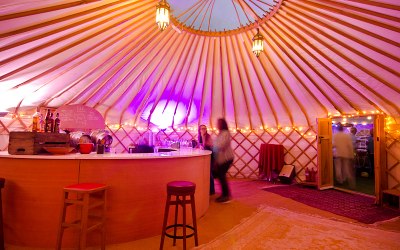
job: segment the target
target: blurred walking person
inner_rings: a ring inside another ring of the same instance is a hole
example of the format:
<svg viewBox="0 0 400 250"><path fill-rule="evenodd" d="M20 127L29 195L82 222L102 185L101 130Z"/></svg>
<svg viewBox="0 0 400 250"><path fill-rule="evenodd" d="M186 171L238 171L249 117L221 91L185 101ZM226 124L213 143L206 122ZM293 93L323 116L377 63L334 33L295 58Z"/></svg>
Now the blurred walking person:
<svg viewBox="0 0 400 250"><path fill-rule="evenodd" d="M199 126L198 131L198 143L197 147L204 150L208 150L212 151L213 144L212 141L211 136L212 135L208 134L206 125L203 125L203 124ZM212 154L211 158L210 167L210 192L209 190L210 195L211 195L215 194L215 190L214 179L212 172L212 168L214 160Z"/></svg>
<svg viewBox="0 0 400 250"><path fill-rule="evenodd" d="M213 151L215 163L213 169L214 176L218 179L221 185L222 192L221 196L216 199L217 202L225 203L230 201L231 197L230 189L227 180L226 175L233 162L234 158L234 154L231 145L231 136L227 124L226 120L222 118L219 118L217 124L219 132L214 142L213 147Z"/></svg>
<svg viewBox="0 0 400 250"><path fill-rule="evenodd" d="M344 133L342 124L338 124L338 132L333 135L332 145L335 150L335 159L334 163L335 167L335 176L336 180L339 184L343 184L346 180L348 182L350 189L355 189L356 183L355 175L355 171L353 163L354 157L354 151L352 138L350 134Z"/></svg>

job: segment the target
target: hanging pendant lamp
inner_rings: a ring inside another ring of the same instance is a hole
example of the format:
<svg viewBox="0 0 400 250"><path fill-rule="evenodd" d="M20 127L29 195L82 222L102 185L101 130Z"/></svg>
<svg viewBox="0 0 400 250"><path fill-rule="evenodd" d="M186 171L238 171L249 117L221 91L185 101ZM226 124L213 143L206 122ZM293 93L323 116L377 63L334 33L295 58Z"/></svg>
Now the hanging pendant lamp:
<svg viewBox="0 0 400 250"><path fill-rule="evenodd" d="M263 42L264 38L259 32L259 28L257 28L257 34L253 37L252 42L253 40L252 46L252 50L254 54L258 57L263 51Z"/></svg>
<svg viewBox="0 0 400 250"><path fill-rule="evenodd" d="M169 19L170 5L164 0L162 0L157 4L156 9L156 22L161 31L165 30L169 24Z"/></svg>

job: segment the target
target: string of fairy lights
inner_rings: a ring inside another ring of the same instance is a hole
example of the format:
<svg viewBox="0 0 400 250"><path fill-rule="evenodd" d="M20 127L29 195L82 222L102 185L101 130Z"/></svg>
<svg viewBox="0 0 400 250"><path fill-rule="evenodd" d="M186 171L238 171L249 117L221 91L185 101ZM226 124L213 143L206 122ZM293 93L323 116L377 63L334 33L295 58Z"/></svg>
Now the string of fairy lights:
<svg viewBox="0 0 400 250"><path fill-rule="evenodd" d="M248 127L242 128L228 128L233 133L238 132L242 133L259 132L265 131L266 132L275 133L279 131L283 131L288 132L292 130L297 131L302 135L313 135L313 132L305 132L310 129L305 126L295 127L291 127L285 126L287 127L260 127L257 129L252 129ZM157 127L152 128L137 126L134 124L124 123L123 125L119 124L106 124L110 129L117 130L123 128L133 128L139 131L146 131L150 130L154 133L162 129L156 128ZM165 129L166 132L170 132L174 131L179 132L190 131L197 132L198 127L194 126L185 127L183 126L176 126L170 127ZM218 132L218 129L214 127L215 128L208 128L208 132Z"/></svg>
<svg viewBox="0 0 400 250"><path fill-rule="evenodd" d="M233 133L260 133L265 132L272 133L276 133L280 131L284 133L288 133L292 131L295 131L303 137L315 136L314 130L306 125L298 126L279 126L274 127L264 126L266 127L261 126L257 128L243 127L230 127L229 130ZM354 125L365 125L373 123L373 116L383 114L385 113L378 111L362 111L355 114L348 114L344 115L337 113L334 114L328 113L327 117L332 119L333 124L340 122L341 123L348 123L349 121ZM141 132L150 130L153 132L157 132L161 130L168 132L176 131L177 132L183 132L187 131L192 132L197 132L197 126L176 126L164 128L159 128L155 126L140 126L136 124L125 122L121 124L106 122L106 125L109 129L116 130L123 128L135 129ZM400 136L400 125L393 116L385 116L385 131L389 131ZM19 119L26 120L32 119L32 114L22 112L16 114L10 113L3 118ZM209 132L218 132L218 128L212 127L214 128L208 128ZM351 118L358 118L363 121L351 121Z"/></svg>

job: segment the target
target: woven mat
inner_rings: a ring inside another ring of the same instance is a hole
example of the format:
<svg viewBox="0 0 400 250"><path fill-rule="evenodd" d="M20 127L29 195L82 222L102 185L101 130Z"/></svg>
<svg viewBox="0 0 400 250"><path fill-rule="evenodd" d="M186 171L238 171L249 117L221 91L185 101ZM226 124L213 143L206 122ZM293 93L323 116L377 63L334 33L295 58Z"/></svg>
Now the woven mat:
<svg viewBox="0 0 400 250"><path fill-rule="evenodd" d="M262 190L277 194L316 208L330 212L335 214L353 219L366 224L372 224L376 222L387 220L400 216L400 212L392 209L376 206L374 203L374 198L361 195L348 193L332 189L324 190L318 190L311 188L298 185L286 185L284 186L269 187Z"/></svg>
<svg viewBox="0 0 400 250"><path fill-rule="evenodd" d="M213 249L217 250L232 249L244 250L263 249L360 249L366 250L373 249L383 249L387 250L394 249L400 249L400 233L381 230L369 225L362 226L362 225L337 221L310 215L297 213L283 209L263 206L253 215L245 219L238 225L232 229L209 243L202 245L194 249Z"/></svg>

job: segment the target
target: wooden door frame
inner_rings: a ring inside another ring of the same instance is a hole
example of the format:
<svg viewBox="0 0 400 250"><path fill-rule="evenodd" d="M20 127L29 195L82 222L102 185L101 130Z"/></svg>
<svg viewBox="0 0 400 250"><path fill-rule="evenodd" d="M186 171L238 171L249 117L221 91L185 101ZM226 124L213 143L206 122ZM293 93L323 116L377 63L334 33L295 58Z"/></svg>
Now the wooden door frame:
<svg viewBox="0 0 400 250"><path fill-rule="evenodd" d="M374 168L375 196L375 204L382 204L382 191L388 188L387 163L386 146L385 123L385 116L378 114L374 116L373 124L374 138L373 137L374 145ZM326 138L320 138L320 134L317 130L318 142L318 150L317 154L318 160L318 166L319 172L318 177L318 189L323 190L321 189L335 188L333 182L333 157L332 152L328 157L332 160L328 160L331 164L330 168L332 180L332 186L321 183L321 161L323 160L327 161L321 156L320 141L322 139L328 139ZM328 135L330 141L330 145L332 145L332 118L317 118L317 125L319 129L319 122L321 121L330 122L330 135Z"/></svg>
<svg viewBox="0 0 400 250"><path fill-rule="evenodd" d="M375 204L382 204L382 191L388 189L387 159L386 145L385 124L385 116L377 114L374 118L374 166L375 182L375 198L376 196Z"/></svg>
<svg viewBox="0 0 400 250"><path fill-rule="evenodd" d="M333 164L332 141L332 118L317 118L317 142L318 174L318 182L317 180L318 189L320 190L332 188L334 187L333 182ZM324 150L322 150L321 146L322 140L329 144L328 145L329 150L324 153L327 155L323 155ZM323 125L327 126L324 132L321 132ZM327 166L324 171L322 166ZM323 181L328 178L327 182ZM327 174L327 178L323 177ZM326 168L328 172L325 172Z"/></svg>

